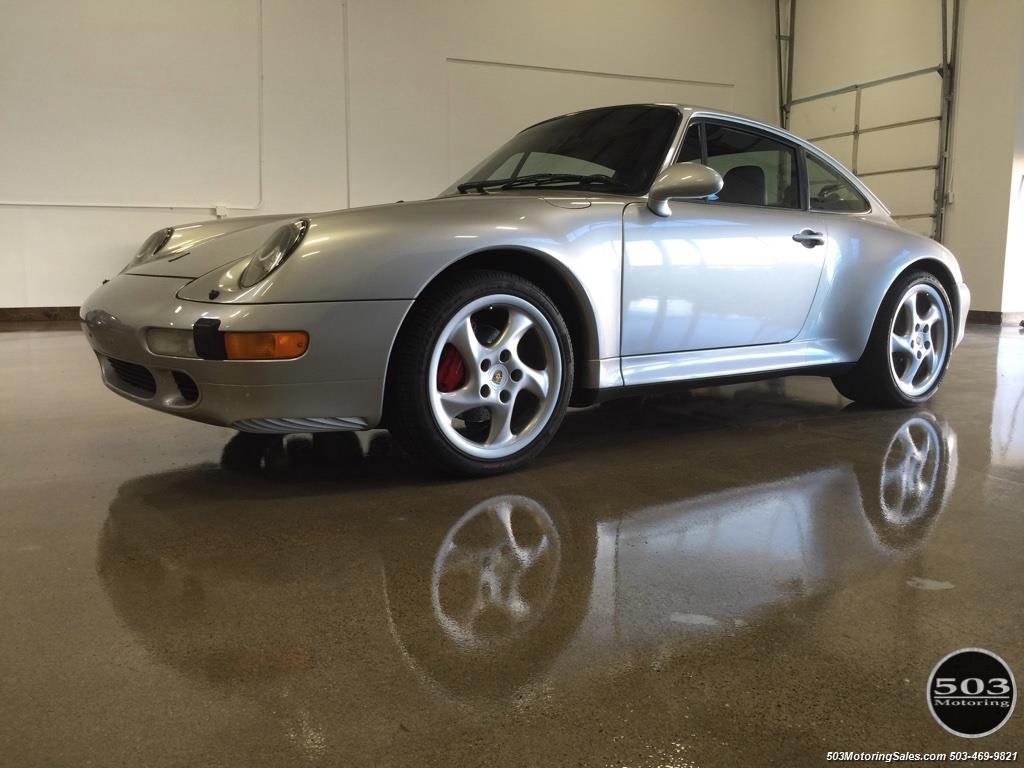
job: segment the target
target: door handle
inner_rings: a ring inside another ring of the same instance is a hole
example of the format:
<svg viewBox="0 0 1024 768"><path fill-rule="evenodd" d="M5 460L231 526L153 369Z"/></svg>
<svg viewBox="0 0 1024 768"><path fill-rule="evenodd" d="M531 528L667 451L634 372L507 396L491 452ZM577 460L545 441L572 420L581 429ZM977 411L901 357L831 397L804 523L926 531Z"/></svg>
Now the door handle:
<svg viewBox="0 0 1024 768"><path fill-rule="evenodd" d="M813 231L809 229L805 229L800 232L792 236L792 239L807 248L812 248L825 243L825 239L822 233Z"/></svg>

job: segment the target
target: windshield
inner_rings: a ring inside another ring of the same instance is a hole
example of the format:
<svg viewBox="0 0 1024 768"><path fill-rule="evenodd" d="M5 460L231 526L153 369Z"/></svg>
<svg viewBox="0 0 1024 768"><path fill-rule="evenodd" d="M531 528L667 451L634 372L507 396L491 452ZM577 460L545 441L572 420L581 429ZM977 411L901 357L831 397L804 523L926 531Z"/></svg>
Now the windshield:
<svg viewBox="0 0 1024 768"><path fill-rule="evenodd" d="M622 106L590 110L547 121L522 131L448 189L445 194L505 187L584 188L638 195L646 192L663 163L680 119L678 109L662 106Z"/></svg>

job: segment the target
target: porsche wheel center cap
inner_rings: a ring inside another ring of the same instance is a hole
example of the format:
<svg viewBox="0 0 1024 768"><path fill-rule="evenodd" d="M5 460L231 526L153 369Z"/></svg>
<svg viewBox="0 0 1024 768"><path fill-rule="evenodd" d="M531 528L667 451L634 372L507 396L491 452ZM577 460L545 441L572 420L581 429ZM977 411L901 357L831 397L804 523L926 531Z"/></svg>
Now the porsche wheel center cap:
<svg viewBox="0 0 1024 768"><path fill-rule="evenodd" d="M499 389L505 385L509 379L509 371L502 365L498 365L491 369L491 384L494 388Z"/></svg>

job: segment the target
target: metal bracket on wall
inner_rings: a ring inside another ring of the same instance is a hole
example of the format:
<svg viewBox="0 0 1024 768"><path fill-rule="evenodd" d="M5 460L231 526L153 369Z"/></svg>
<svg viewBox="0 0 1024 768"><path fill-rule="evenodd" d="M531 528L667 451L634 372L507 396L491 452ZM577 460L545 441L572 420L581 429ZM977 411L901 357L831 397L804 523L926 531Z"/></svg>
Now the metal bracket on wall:
<svg viewBox="0 0 1024 768"><path fill-rule="evenodd" d="M780 125L784 128L788 128L792 98L792 81L794 58L795 20L796 0L775 0L776 31ZM788 29L788 33L784 35L782 31L784 22Z"/></svg>

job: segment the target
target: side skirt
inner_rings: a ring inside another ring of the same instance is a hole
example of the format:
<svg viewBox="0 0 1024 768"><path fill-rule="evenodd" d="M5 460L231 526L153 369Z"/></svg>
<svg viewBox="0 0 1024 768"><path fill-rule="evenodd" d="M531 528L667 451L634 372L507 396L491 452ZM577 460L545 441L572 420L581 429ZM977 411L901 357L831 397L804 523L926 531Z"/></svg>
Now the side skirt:
<svg viewBox="0 0 1024 768"><path fill-rule="evenodd" d="M621 360L622 377L626 386L679 382L739 376L768 377L781 371L789 375L805 370L854 361L842 359L833 347L821 341L798 341L779 344L759 345L721 349L712 349L626 357Z"/></svg>
<svg viewBox="0 0 1024 768"><path fill-rule="evenodd" d="M744 374L738 374L660 382L651 384L637 384L599 390L588 390L591 396L587 405L628 397L663 394L677 391L745 383L794 376L811 376L832 377L848 372L855 363L834 363L817 366L805 366Z"/></svg>

